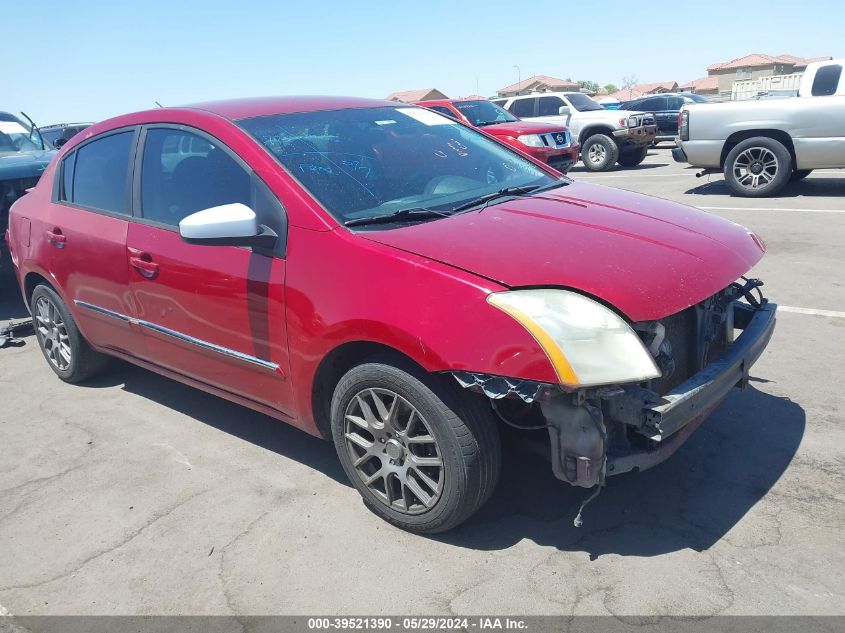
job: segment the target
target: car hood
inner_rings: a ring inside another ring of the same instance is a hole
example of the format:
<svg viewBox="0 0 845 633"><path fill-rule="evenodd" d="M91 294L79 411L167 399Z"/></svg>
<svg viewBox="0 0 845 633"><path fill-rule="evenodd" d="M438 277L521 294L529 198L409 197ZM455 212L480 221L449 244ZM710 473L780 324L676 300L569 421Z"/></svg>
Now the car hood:
<svg viewBox="0 0 845 633"><path fill-rule="evenodd" d="M514 122L506 122L484 126L479 129L496 136L511 136L516 137L527 134L539 134L564 131L568 128L562 124L520 121Z"/></svg>
<svg viewBox="0 0 845 633"><path fill-rule="evenodd" d="M41 175L57 152L56 150L50 150L40 151L14 153L12 154L0 154L0 180L7 180L38 177Z"/></svg>
<svg viewBox="0 0 845 633"><path fill-rule="evenodd" d="M748 271L762 256L763 250L744 227L687 206L655 198L586 183L576 183L534 196L515 198L484 209L402 228L361 233L363 237L471 272L509 287L567 287L592 295L615 307L633 321L654 320L674 314L716 293Z"/></svg>

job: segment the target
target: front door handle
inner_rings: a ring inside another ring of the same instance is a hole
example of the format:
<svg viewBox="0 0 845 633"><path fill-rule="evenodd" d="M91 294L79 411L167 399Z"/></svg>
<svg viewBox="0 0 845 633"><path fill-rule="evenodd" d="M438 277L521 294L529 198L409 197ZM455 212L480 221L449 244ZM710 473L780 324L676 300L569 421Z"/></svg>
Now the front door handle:
<svg viewBox="0 0 845 633"><path fill-rule="evenodd" d="M133 267L144 277L148 279L154 278L158 274L159 266L157 263L153 262L151 256L147 253L142 251L138 251L131 254L129 258L129 264Z"/></svg>
<svg viewBox="0 0 845 633"><path fill-rule="evenodd" d="M61 249L65 247L67 239L62 233L61 229L56 227L51 230L46 231L45 234L46 239L56 248Z"/></svg>

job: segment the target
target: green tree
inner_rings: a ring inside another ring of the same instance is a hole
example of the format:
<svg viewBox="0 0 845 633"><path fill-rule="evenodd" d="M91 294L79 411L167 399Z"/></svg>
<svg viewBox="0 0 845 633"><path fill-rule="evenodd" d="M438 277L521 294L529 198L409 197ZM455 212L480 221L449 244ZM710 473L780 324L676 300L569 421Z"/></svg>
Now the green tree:
<svg viewBox="0 0 845 633"><path fill-rule="evenodd" d="M580 87L588 90L592 92L596 92L599 90L599 86L597 82L585 80L578 80L577 82Z"/></svg>
<svg viewBox="0 0 845 633"><path fill-rule="evenodd" d="M610 94L617 92L619 89L615 84L611 83L610 83L606 85L605 84L604 89Z"/></svg>

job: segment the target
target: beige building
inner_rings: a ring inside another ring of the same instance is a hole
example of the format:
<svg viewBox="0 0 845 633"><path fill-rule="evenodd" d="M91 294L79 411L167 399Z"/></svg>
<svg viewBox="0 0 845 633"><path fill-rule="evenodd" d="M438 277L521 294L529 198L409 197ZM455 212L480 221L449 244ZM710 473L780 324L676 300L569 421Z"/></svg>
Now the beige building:
<svg viewBox="0 0 845 633"><path fill-rule="evenodd" d="M422 89L394 92L387 96L387 100L410 103L427 100L438 99L449 99L444 93L434 88L426 88Z"/></svg>
<svg viewBox="0 0 845 633"><path fill-rule="evenodd" d="M807 65L813 62L829 60L833 57L802 58L787 54L776 56L754 53L730 61L713 64L707 67L708 77L715 78L718 94L727 96L731 94L734 82L741 80L757 79L764 77L786 75L803 72Z"/></svg>
<svg viewBox="0 0 845 633"><path fill-rule="evenodd" d="M497 91L498 97L508 97L529 94L539 92L558 92L579 91L580 87L576 82L541 75L531 77L514 84L501 88Z"/></svg>

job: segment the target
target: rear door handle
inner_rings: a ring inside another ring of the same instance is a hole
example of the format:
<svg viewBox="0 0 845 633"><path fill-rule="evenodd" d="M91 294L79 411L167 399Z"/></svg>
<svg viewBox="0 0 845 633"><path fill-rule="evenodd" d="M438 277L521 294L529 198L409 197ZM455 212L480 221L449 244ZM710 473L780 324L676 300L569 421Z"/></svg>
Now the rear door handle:
<svg viewBox="0 0 845 633"><path fill-rule="evenodd" d="M152 261L152 257L148 253L134 249L130 249L129 263L133 267L144 277L148 279L154 278L158 273L159 269L159 265Z"/></svg>
<svg viewBox="0 0 845 633"><path fill-rule="evenodd" d="M57 227L47 231L46 230L45 235L46 239L55 247L59 249L63 249L66 244L67 239L62 233L61 229Z"/></svg>

